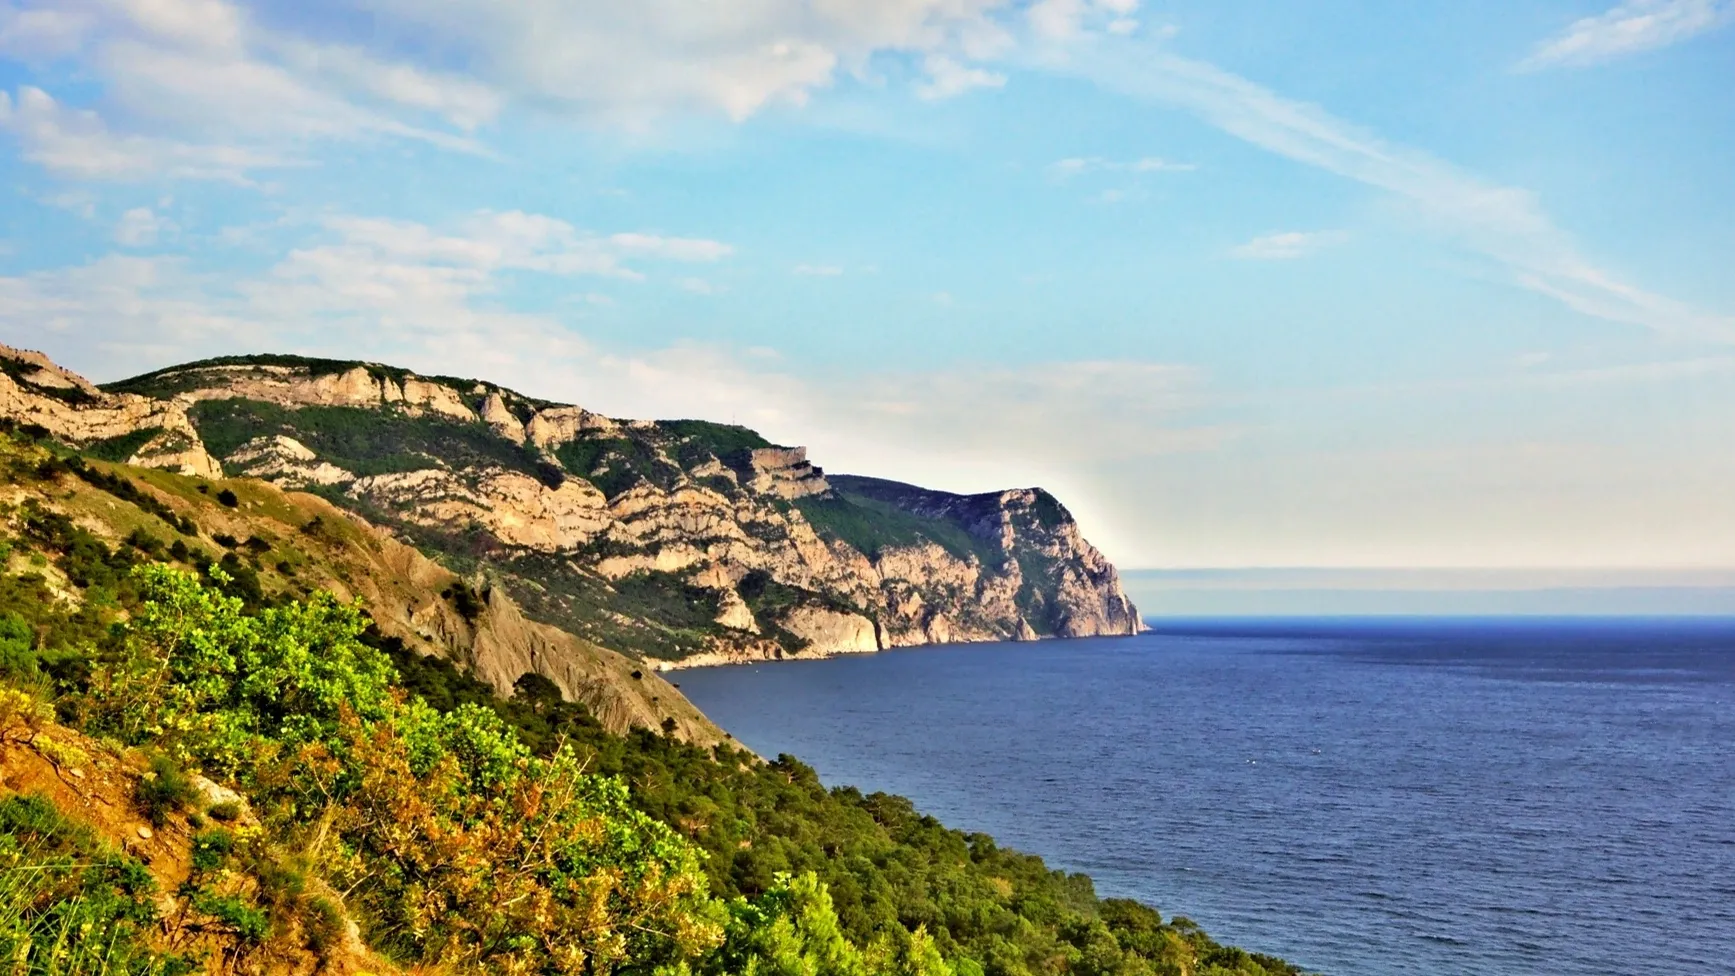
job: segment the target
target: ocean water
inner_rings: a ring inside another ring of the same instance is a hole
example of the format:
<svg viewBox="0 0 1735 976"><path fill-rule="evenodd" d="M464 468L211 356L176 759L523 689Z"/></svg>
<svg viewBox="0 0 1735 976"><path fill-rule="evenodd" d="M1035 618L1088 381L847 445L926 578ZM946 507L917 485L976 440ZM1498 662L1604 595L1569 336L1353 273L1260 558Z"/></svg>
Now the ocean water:
<svg viewBox="0 0 1735 976"><path fill-rule="evenodd" d="M1145 637L913 649L861 657L696 670L673 676L700 707L760 754L792 753L815 767L827 783L904 794L952 827L985 831L1058 867L1090 873L1103 895L1130 896L1197 921L1216 937L1338 976L1489 974L1568 976L1735 973L1735 621L1175 623Z"/></svg>

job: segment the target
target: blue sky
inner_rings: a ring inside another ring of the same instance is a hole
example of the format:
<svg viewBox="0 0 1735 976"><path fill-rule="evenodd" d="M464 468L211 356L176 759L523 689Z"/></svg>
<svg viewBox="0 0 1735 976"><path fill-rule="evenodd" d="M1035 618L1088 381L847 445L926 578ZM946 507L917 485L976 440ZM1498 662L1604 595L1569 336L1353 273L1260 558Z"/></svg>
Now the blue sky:
<svg viewBox="0 0 1735 976"><path fill-rule="evenodd" d="M275 350L367 358L473 376L624 416L700 416L752 424L836 471L869 472L962 491L1038 483L1057 491L1114 559L1131 567L1548 567L1643 572L1735 568L1735 2L1726 0L1274 4L1119 0L645 0L639 3L146 0L8 0L0 14L0 337L104 380L210 354Z"/></svg>

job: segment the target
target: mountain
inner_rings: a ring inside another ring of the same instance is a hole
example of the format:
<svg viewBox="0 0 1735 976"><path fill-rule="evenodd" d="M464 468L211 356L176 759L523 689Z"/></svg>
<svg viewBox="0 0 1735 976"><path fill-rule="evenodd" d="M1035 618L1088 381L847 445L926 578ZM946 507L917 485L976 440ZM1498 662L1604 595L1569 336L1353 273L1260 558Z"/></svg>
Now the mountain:
<svg viewBox="0 0 1735 976"><path fill-rule="evenodd" d="M547 678L566 700L584 705L606 729L623 734L635 728L665 729L678 737L707 746L728 738L671 685L621 654L524 617L511 598L498 588L473 586L408 545L321 498L253 480L213 481L167 471L72 458L62 462L0 438L0 501L78 552L112 549L193 568L215 567L236 578L240 590L264 600L300 598L319 592L363 600L380 639L408 651L450 661L508 697L526 672ZM40 567L52 599L76 605L104 606L81 592L106 573L99 566L56 571Z"/></svg>
<svg viewBox="0 0 1735 976"><path fill-rule="evenodd" d="M283 976L438 973L733 976L789 972L897 976L1301 976L1288 962L1216 943L1188 919L1097 894L1089 878L941 824L900 797L823 784L813 769L786 755L769 762L737 748L658 675L617 654L523 618L499 587L481 589L325 499L251 479L215 479L99 460L57 443L42 425L0 419L0 956L19 974ZM927 502L996 511L995 503L940 496Z"/></svg>
<svg viewBox="0 0 1735 976"><path fill-rule="evenodd" d="M1041 488L959 496L878 479L827 475L798 447L775 445L748 428L697 420L629 421L527 396L490 382L419 374L378 364L265 355L206 360L96 387L36 354L3 349L0 411L21 423L38 425L92 455L211 477L253 478L314 494L395 532L450 568L503 591L533 619L665 668L703 663L871 651L918 644L1137 633L1141 623L1112 566L1083 536L1065 507Z"/></svg>

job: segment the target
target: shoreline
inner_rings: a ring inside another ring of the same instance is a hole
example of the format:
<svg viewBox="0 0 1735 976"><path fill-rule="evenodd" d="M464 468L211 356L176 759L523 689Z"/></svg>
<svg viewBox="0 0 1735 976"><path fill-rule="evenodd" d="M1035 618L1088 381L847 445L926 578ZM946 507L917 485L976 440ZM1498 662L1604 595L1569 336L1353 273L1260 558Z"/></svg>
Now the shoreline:
<svg viewBox="0 0 1735 976"><path fill-rule="evenodd" d="M643 659L644 663L657 673L769 663L787 663L867 656L888 652L1002 643L1028 643L1057 640L1089 640L1143 636L1153 629L1142 620L1139 632L1131 634L1101 634L1073 637L1057 635L1037 635L1031 638L1009 638L974 640L960 640L937 643L898 645L867 650L835 650L809 651L773 656L754 656L737 652L705 651L676 660L660 659Z"/></svg>

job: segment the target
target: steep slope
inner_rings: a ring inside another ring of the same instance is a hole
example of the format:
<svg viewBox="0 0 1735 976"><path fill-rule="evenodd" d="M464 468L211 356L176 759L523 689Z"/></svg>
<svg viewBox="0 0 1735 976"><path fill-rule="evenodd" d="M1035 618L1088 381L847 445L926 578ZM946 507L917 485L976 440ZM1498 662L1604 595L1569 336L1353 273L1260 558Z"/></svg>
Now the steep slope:
<svg viewBox="0 0 1735 976"><path fill-rule="evenodd" d="M1136 633L1140 623L1111 565L1084 539L1066 509L1040 488L960 497L869 479L828 480L801 448L775 445L749 429L700 421L620 421L578 407L537 400L484 381L422 376L384 365L256 355L209 361L149 373L90 394L179 415L227 474L307 490L393 529L455 570L481 574L507 592L532 618L662 666L797 655L861 652L914 644Z"/></svg>
<svg viewBox="0 0 1735 976"><path fill-rule="evenodd" d="M582 703L608 728L621 733L636 727L663 729L705 746L727 738L671 685L624 656L544 624L526 620L508 595L493 586L477 587L358 517L308 493L286 492L258 480L212 481L162 470L55 457L47 451L0 436L0 529L24 538L45 533L91 552L112 550L118 558L165 558L189 567L215 567L235 578L240 591L264 600L325 590L343 599L360 598L382 637L422 654L446 658L471 671L507 697L526 672L548 678L568 700ZM71 608L103 606L112 601L100 569L73 574L22 564L12 568L33 572L46 593Z"/></svg>

